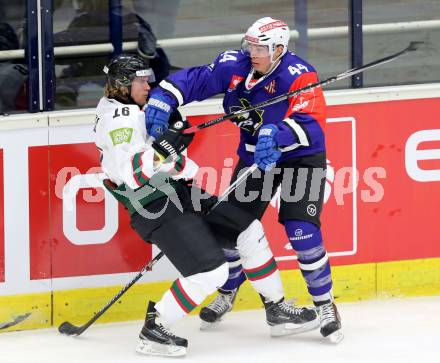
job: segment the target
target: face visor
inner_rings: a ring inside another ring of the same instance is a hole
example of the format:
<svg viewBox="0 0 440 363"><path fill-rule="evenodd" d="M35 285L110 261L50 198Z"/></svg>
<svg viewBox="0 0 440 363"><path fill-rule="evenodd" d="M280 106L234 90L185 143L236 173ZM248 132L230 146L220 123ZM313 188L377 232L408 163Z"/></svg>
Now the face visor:
<svg viewBox="0 0 440 363"><path fill-rule="evenodd" d="M155 82L155 76L153 71L150 67L149 69L141 70L136 71L135 76L136 77L148 77L145 79L148 83L152 83ZM134 79L136 79L135 77Z"/></svg>
<svg viewBox="0 0 440 363"><path fill-rule="evenodd" d="M241 49L251 57L265 58L270 56L269 46L267 45L259 44L252 42L246 37L244 37L242 41Z"/></svg>

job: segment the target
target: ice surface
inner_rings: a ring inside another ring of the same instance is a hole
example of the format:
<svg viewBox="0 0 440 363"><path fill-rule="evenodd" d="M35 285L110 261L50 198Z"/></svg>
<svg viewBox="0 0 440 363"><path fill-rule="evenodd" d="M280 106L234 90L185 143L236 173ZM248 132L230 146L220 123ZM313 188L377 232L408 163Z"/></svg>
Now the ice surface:
<svg viewBox="0 0 440 363"><path fill-rule="evenodd" d="M199 331L199 320L197 316L186 317L173 329L175 333L190 340L187 357L177 359L190 363L200 363L283 362L302 363L319 362L323 363L336 362L418 362L440 362L440 296L417 298L381 300L353 303L338 304L342 319L345 336L344 341L338 345L330 344L315 331L304 334L271 339L262 310L229 313L216 330L205 332ZM75 338L60 335L56 329L4 333L0 335L0 363L69 363L92 362L119 363L175 361L176 358L151 357L137 354L134 349L137 343L137 335L142 325L141 321L127 323L99 324L94 325L81 336Z"/></svg>

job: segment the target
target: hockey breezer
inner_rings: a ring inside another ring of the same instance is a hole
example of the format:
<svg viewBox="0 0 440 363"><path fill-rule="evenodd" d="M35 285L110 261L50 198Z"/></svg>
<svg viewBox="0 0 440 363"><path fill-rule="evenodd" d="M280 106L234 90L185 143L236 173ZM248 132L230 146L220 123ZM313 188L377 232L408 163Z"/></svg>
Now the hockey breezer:
<svg viewBox="0 0 440 363"><path fill-rule="evenodd" d="M311 84L307 86L270 99L249 107L232 112L223 116L192 127L188 128L183 131L184 134L189 134L197 132L202 129L215 125L222 122L245 114L251 111L280 102L289 98L318 87L327 85L336 81L351 77L352 76L372 68L392 61L405 54L418 50L420 46L424 44L424 42L418 41L412 41L406 48L398 52L383 58L376 60L365 65L348 70L340 74L328 78L322 81Z"/></svg>
<svg viewBox="0 0 440 363"><path fill-rule="evenodd" d="M87 329L97 320L133 285L148 271L152 269L153 265L163 257L164 253L160 252L128 283L100 310L87 322L81 326L76 326L67 321L62 323L58 328L60 333L71 336L78 336L84 332ZM217 207L226 197L254 171L255 171L258 165L254 164L245 171L235 183L231 184L219 198L216 204L211 207L210 211ZM6 327L12 326L10 325Z"/></svg>

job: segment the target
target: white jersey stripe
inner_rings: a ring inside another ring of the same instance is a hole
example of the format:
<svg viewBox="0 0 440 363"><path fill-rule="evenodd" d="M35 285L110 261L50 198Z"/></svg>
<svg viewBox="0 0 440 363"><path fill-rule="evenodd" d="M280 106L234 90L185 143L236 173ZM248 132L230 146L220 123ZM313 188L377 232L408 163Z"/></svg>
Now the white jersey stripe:
<svg viewBox="0 0 440 363"><path fill-rule="evenodd" d="M282 152L287 152L295 149L302 145L296 143L295 144L282 148L278 149ZM251 152L255 152L256 146L251 144L245 144L245 147L246 151Z"/></svg>
<svg viewBox="0 0 440 363"><path fill-rule="evenodd" d="M159 86L173 94L176 98L178 101L180 107L184 102L183 96L181 92L171 83L166 80L164 80L159 83Z"/></svg>
<svg viewBox="0 0 440 363"><path fill-rule="evenodd" d="M290 118L287 118L283 120L285 122L293 129L297 136L299 141L300 145L305 146L310 146L309 143L307 136L305 132L301 126L294 120Z"/></svg>

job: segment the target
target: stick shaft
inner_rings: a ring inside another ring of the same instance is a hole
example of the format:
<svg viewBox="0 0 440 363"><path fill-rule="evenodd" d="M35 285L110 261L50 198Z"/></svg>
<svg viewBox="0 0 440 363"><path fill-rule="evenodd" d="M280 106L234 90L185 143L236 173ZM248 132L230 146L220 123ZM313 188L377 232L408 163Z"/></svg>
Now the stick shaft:
<svg viewBox="0 0 440 363"><path fill-rule="evenodd" d="M322 81L314 83L302 88L280 95L247 108L235 111L199 125L193 126L183 131L184 134L188 134L197 132L203 129L217 124L224 121L241 115L253 110L280 102L294 96L312 89L332 83L352 76L382 64L387 63L409 52L417 50L416 42L412 42L404 49L391 55L379 59L362 66L348 70L335 76L332 76Z"/></svg>
<svg viewBox="0 0 440 363"><path fill-rule="evenodd" d="M108 310L121 296L125 294L127 290L139 280L146 272L150 270L155 263L161 259L165 252L160 251L146 266L145 265L139 273L120 290L110 301L93 316L90 320L80 327L76 327L69 323L69 330L73 331L68 335L75 335L77 336L81 334L86 330ZM234 183L230 185L224 193L219 197L217 203L209 209L212 210L218 206L221 202L225 200L230 193L234 190L258 167L254 164L246 170Z"/></svg>
<svg viewBox="0 0 440 363"><path fill-rule="evenodd" d="M75 335L79 335L87 329L107 311L121 296L125 294L127 290L139 280L147 271L151 269L156 262L160 260L164 254L162 251L156 255L148 264L144 266L140 272L129 282L100 310L87 322L79 328Z"/></svg>
<svg viewBox="0 0 440 363"><path fill-rule="evenodd" d="M228 197L229 194L233 191L250 175L258 168L257 164L254 164L251 166L236 179L235 182L230 185L223 193L218 199L216 203L212 206L211 211L215 208Z"/></svg>

